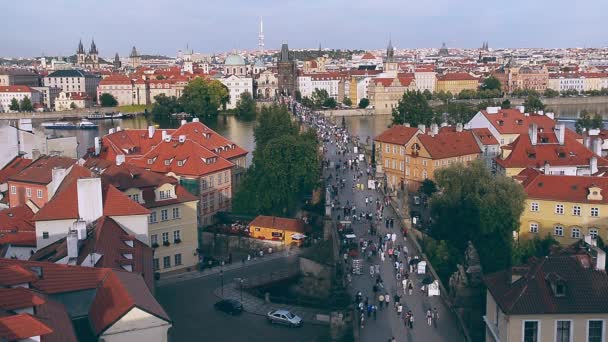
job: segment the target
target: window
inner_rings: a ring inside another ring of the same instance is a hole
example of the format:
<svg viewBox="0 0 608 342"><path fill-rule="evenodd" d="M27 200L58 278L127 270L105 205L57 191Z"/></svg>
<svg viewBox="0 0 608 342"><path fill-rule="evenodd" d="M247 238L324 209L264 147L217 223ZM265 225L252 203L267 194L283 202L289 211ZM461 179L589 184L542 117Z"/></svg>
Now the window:
<svg viewBox="0 0 608 342"><path fill-rule="evenodd" d="M581 207L576 205L574 205L572 211L572 215L576 216L580 216L581 214Z"/></svg>
<svg viewBox="0 0 608 342"><path fill-rule="evenodd" d="M177 230L173 232L173 233L174 243L176 239L181 241L181 234L180 230Z"/></svg>
<svg viewBox="0 0 608 342"><path fill-rule="evenodd" d="M174 264L177 266L182 264L182 255L180 254L175 254L174 257Z"/></svg>
<svg viewBox="0 0 608 342"><path fill-rule="evenodd" d="M564 236L564 230L563 226L559 226L559 225L554 227L554 235L557 236Z"/></svg>
<svg viewBox="0 0 608 342"><path fill-rule="evenodd" d="M531 211L534 212L538 212L539 210L539 204L536 202L532 202L531 205Z"/></svg>
<svg viewBox="0 0 608 342"><path fill-rule="evenodd" d="M422 174L423 178L426 179L427 177L427 172L425 169Z"/></svg>
<svg viewBox="0 0 608 342"><path fill-rule="evenodd" d="M154 271L158 271L160 269L159 264L159 260L158 258L154 258L153 261L153 269Z"/></svg>
<svg viewBox="0 0 608 342"><path fill-rule="evenodd" d="M537 321L524 321L523 332L523 342L538 342L539 338L539 322Z"/></svg>
<svg viewBox="0 0 608 342"><path fill-rule="evenodd" d="M32 197L32 193L31 188L26 188L26 196L28 197Z"/></svg>
<svg viewBox="0 0 608 342"><path fill-rule="evenodd" d="M137 202L139 202L139 194L135 194L127 196L134 201Z"/></svg>
<svg viewBox="0 0 608 342"><path fill-rule="evenodd" d="M587 331L588 338L588 342L603 342L603 329L604 321L602 320L589 320L588 323L588 333Z"/></svg>
<svg viewBox="0 0 608 342"><path fill-rule="evenodd" d="M162 209L161 212L161 221L165 221L168 220L168 210L166 209Z"/></svg>
<svg viewBox="0 0 608 342"><path fill-rule="evenodd" d="M427 160L423 160L422 162L423 166L427 166Z"/></svg>
<svg viewBox="0 0 608 342"><path fill-rule="evenodd" d="M15 194L17 193L16 188L16 186L12 185L11 188L11 194Z"/></svg>
<svg viewBox="0 0 608 342"><path fill-rule="evenodd" d="M177 207L172 209L172 215L173 219L177 219L180 218L180 208L177 208Z"/></svg>
<svg viewBox="0 0 608 342"><path fill-rule="evenodd" d="M162 242L164 243L169 242L169 233L167 232L163 232L162 235Z"/></svg>
<svg viewBox="0 0 608 342"><path fill-rule="evenodd" d="M170 256L164 256L163 259L163 267L166 268L170 268L171 266L170 260Z"/></svg>
<svg viewBox="0 0 608 342"><path fill-rule="evenodd" d="M599 217L599 209L598 207L594 207L592 208L591 209L591 216L594 217Z"/></svg>
<svg viewBox="0 0 608 342"><path fill-rule="evenodd" d="M564 212L564 205L562 204L556 204L555 209L556 214L563 214Z"/></svg>
<svg viewBox="0 0 608 342"><path fill-rule="evenodd" d="M161 200L168 199L171 197L171 190L161 190L159 193L160 198Z"/></svg>
<svg viewBox="0 0 608 342"><path fill-rule="evenodd" d="M41 199L43 196L43 191L39 189L37 191L37 198Z"/></svg>
<svg viewBox="0 0 608 342"><path fill-rule="evenodd" d="M392 162L392 167L393 169L397 169L396 164L396 160L393 159Z"/></svg>
<svg viewBox="0 0 608 342"><path fill-rule="evenodd" d="M400 163L400 170L403 171L404 169L404 163L402 160Z"/></svg>
<svg viewBox="0 0 608 342"><path fill-rule="evenodd" d="M211 175L209 178L209 186L210 188L214 187L214 180L215 176Z"/></svg>
<svg viewBox="0 0 608 342"><path fill-rule="evenodd" d="M397 146L395 145L393 145L393 154L396 154L397 152Z"/></svg>
<svg viewBox="0 0 608 342"><path fill-rule="evenodd" d="M42 238L45 239L49 239L49 233L47 232L43 232L42 234Z"/></svg>
<svg viewBox="0 0 608 342"><path fill-rule="evenodd" d="M409 164L410 162L410 158L408 157L407 156L405 162L406 160L406 164Z"/></svg>
<svg viewBox="0 0 608 342"><path fill-rule="evenodd" d="M152 224L157 222L157 218L156 213L155 211L152 211L149 216L149 223Z"/></svg>
<svg viewBox="0 0 608 342"><path fill-rule="evenodd" d="M158 238L157 234L152 234L150 237L150 239L151 245L156 244L158 244Z"/></svg>
<svg viewBox="0 0 608 342"><path fill-rule="evenodd" d="M538 233L539 227L537 223L531 223L530 226L530 232L533 233Z"/></svg>
<svg viewBox="0 0 608 342"><path fill-rule="evenodd" d="M224 174L220 173L217 175L218 181L218 185L222 184L223 180L223 175Z"/></svg>
<svg viewBox="0 0 608 342"><path fill-rule="evenodd" d="M580 238L580 229L578 228L572 228L571 235L572 238Z"/></svg>
<svg viewBox="0 0 608 342"><path fill-rule="evenodd" d="M589 237L590 235L593 239L597 239L598 235L598 229L592 228L590 228L589 231Z"/></svg>
<svg viewBox="0 0 608 342"><path fill-rule="evenodd" d="M555 341L558 342L570 342L571 340L571 321L556 321L556 334Z"/></svg>
<svg viewBox="0 0 608 342"><path fill-rule="evenodd" d="M400 155L404 155L404 150L405 150L403 146L401 146L400 149Z"/></svg>

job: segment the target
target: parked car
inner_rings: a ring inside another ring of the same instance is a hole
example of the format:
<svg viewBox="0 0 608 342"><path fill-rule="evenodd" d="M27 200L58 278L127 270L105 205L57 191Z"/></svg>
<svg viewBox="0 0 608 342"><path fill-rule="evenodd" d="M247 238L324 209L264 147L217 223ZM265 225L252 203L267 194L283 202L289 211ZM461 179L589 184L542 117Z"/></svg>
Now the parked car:
<svg viewBox="0 0 608 342"><path fill-rule="evenodd" d="M215 303L214 306L215 309L221 311L228 313L232 315L236 315L242 313L243 309L243 305L239 301L230 299L225 299Z"/></svg>
<svg viewBox="0 0 608 342"><path fill-rule="evenodd" d="M419 196L414 196L413 198L415 205L420 205L421 201Z"/></svg>
<svg viewBox="0 0 608 342"><path fill-rule="evenodd" d="M293 327L301 327L303 323L302 319L298 316L294 314L287 310L280 309L278 310L270 311L267 315L268 321L272 324L281 324Z"/></svg>

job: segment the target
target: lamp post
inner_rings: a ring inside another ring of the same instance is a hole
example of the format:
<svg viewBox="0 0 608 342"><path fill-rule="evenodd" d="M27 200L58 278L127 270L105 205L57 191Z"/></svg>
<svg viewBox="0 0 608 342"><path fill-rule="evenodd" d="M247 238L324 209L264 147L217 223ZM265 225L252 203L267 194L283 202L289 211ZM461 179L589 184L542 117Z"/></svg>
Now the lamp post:
<svg viewBox="0 0 608 342"><path fill-rule="evenodd" d="M220 270L220 274L221 290L221 295L223 299L223 289L224 285L223 270Z"/></svg>

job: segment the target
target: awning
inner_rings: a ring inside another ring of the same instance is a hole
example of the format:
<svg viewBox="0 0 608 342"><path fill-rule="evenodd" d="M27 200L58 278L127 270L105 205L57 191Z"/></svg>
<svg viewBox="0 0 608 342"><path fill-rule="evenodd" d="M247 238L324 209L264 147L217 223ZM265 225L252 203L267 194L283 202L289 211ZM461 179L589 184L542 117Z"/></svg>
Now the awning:
<svg viewBox="0 0 608 342"><path fill-rule="evenodd" d="M292 234L291 237L294 240L300 240L306 238L306 235L299 233L294 233L296 234Z"/></svg>

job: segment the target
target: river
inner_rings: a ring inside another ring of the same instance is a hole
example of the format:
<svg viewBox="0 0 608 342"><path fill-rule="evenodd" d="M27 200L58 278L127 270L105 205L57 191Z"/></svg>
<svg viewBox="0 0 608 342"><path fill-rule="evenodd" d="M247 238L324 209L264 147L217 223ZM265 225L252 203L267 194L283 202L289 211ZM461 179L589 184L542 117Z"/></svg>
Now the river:
<svg viewBox="0 0 608 342"><path fill-rule="evenodd" d="M154 123L151 118L140 116L130 119L108 120L98 120L99 130L52 130L44 129L40 125L43 120L34 120L34 130L44 131L47 135L68 136L76 135L79 143L78 151L79 155L83 155L88 147L92 146L95 137L107 134L109 129L119 126L124 129L145 129ZM237 120L234 116L221 116L210 122L203 122L208 126L250 152L255 149L255 143L253 135L254 122ZM366 142L368 138L372 139L388 127L391 121L391 115L345 117L345 122L351 134L358 136L362 142ZM553 111L558 119L562 119L569 127L573 128L575 119L579 117L583 110L593 113L598 113L602 115L604 120L608 120L608 104L591 104L589 105L565 105L553 106L547 111ZM179 125L179 121L174 120L168 124L163 124L163 128L173 128ZM248 166L251 162L252 153L247 158ZM337 123L340 123L341 118L336 118Z"/></svg>

